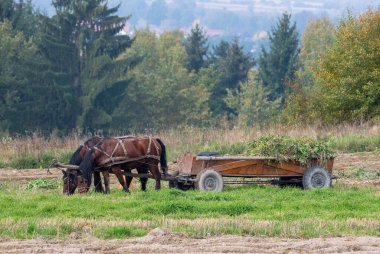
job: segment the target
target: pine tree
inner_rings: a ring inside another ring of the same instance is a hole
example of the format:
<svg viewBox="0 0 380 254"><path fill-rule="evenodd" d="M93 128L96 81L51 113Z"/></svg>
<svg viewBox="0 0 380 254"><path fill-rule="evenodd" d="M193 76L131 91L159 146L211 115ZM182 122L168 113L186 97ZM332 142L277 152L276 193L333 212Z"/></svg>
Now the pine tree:
<svg viewBox="0 0 380 254"><path fill-rule="evenodd" d="M224 102L227 94L227 89L239 91L240 89L240 82L245 82L247 79L248 71L254 66L254 60L250 54L244 53L243 48L236 38L231 44L222 40L214 49L211 59L211 67L215 69L217 74L215 85L211 89L211 97L209 103L211 111L216 117L231 114L238 114Z"/></svg>
<svg viewBox="0 0 380 254"><path fill-rule="evenodd" d="M225 100L228 106L233 109L238 113L237 121L240 126L247 127L252 127L252 126L270 122L277 115L279 106L279 100L273 101L269 101L268 97L270 92L257 80L256 76L256 72L250 71L248 78L246 82L241 83L240 91L228 90L228 94Z"/></svg>
<svg viewBox="0 0 380 254"><path fill-rule="evenodd" d="M7 20L11 23L13 28L19 31L22 31L27 38L31 37L33 35L37 32L38 26L38 22L37 18L38 14L33 8L31 0L29 0L26 2L21 1L17 3L13 0L0 0L0 23Z"/></svg>
<svg viewBox="0 0 380 254"><path fill-rule="evenodd" d="M13 0L2 0L0 3L0 22L4 22L6 20L12 22L15 17L16 11L16 5Z"/></svg>
<svg viewBox="0 0 380 254"><path fill-rule="evenodd" d="M207 37L205 33L199 25L200 24L196 24L191 30L189 35L186 39L184 43L188 59L187 68L190 71L194 70L194 71L198 72L200 68L205 67L207 51L208 51L207 41Z"/></svg>
<svg viewBox="0 0 380 254"><path fill-rule="evenodd" d="M108 127L112 119L111 114L120 102L129 80L126 76L126 70L130 65L130 59L118 59L117 57L131 45L132 41L129 36L119 34L126 22L126 18L115 15L119 7L108 8L106 0L77 0L73 1L55 0L53 4L57 13L53 18L46 18L40 47L43 55L50 60L53 80L62 87L68 87L75 92L66 94L67 102L71 101L77 110L72 114L80 127L87 128L91 130Z"/></svg>
<svg viewBox="0 0 380 254"><path fill-rule="evenodd" d="M291 14L284 13L277 23L276 27L273 27L271 32L269 35L269 53L263 46L261 54L258 60L259 70L258 78L263 84L266 87L270 90L270 99L273 100L280 98L283 106L287 83L294 81L295 73L298 68L298 56L299 52L298 45L299 41L295 23L291 25Z"/></svg>
<svg viewBox="0 0 380 254"><path fill-rule="evenodd" d="M0 126L1 132L20 133L37 130L44 131L50 131L55 128L62 128L68 123L61 121L59 127L59 118L62 116L56 113L61 109L59 103L61 97L53 83L47 83L48 79L44 70L46 67L38 54L36 45L31 40L27 40L22 32L14 30L10 22L0 22L0 32L2 36L0 38L0 54L1 58L0 65Z"/></svg>

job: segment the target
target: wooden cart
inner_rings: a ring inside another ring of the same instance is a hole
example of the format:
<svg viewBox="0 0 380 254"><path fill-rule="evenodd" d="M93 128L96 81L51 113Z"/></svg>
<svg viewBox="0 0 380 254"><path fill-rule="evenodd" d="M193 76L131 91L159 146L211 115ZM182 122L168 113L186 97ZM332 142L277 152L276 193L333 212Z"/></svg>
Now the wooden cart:
<svg viewBox="0 0 380 254"><path fill-rule="evenodd" d="M323 162L316 159L310 159L307 163L303 164L295 160L288 160L280 161L275 158L265 157L229 156L220 156L215 153L201 153L197 155L190 153L186 153L177 160L177 163L169 168L173 173L161 175L161 180L169 181L169 187L174 187L183 190L187 190L193 188L206 191L222 191L225 184L242 184L267 183L283 185L294 185L302 187L305 189L322 188L327 188L331 186L333 165L334 157L328 160ZM124 172L125 176L154 178L151 174L137 174L128 172ZM77 165L66 165L58 163L54 163L53 167L77 169Z"/></svg>
<svg viewBox="0 0 380 254"><path fill-rule="evenodd" d="M190 153L186 153L177 160L177 169L174 174L168 178L170 186L185 190L192 188L209 191L222 191L225 184L269 183L283 185L297 185L301 186L305 189L322 188L327 188L331 186L333 164L334 158L322 162L317 159L312 159L303 165L299 161L293 160L279 161L274 158L264 157L230 156L219 156L212 153L202 153L197 156Z"/></svg>

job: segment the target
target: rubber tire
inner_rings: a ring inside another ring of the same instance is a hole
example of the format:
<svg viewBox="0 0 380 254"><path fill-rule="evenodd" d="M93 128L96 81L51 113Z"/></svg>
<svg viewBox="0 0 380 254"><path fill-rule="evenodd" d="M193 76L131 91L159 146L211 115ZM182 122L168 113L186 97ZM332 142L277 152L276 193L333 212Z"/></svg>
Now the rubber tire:
<svg viewBox="0 0 380 254"><path fill-rule="evenodd" d="M198 189L204 191L214 191L219 192L223 191L224 186L223 179L223 178L220 173L219 173L213 169L208 168L203 170L197 174L196 179L195 185L196 189Z"/></svg>
<svg viewBox="0 0 380 254"><path fill-rule="evenodd" d="M307 169L304 174L302 181L304 190L305 189L314 189L319 188L323 189L331 187L332 182L330 173L324 168L323 167L315 166L317 167L312 167Z"/></svg>

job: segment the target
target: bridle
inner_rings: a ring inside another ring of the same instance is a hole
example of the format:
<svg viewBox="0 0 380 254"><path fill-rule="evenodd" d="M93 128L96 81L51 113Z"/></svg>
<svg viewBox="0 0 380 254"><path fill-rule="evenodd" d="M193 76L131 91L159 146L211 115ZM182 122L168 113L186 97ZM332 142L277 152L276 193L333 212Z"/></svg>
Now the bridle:
<svg viewBox="0 0 380 254"><path fill-rule="evenodd" d="M72 194L76 191L75 190L75 188L77 188L78 183L75 183L76 175L71 172L66 172L66 174L64 176L64 185L68 186L64 189L64 192L67 194ZM72 193L71 192L71 186L73 183L75 187L74 186L74 192ZM70 179L73 177L70 176L74 176L73 179L74 179L74 180Z"/></svg>

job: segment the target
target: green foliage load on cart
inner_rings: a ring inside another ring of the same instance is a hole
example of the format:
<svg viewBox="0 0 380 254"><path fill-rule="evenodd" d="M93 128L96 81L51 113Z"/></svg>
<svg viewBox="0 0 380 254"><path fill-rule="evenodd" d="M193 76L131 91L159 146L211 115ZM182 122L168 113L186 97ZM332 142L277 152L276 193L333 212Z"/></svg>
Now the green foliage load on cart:
<svg viewBox="0 0 380 254"><path fill-rule="evenodd" d="M312 158L317 158L322 162L326 161L330 158L335 157L336 153L332 146L332 142L328 139L319 139L307 137L296 137L272 135L266 135L247 143L245 154L252 156L257 156L274 157L279 160L290 160L292 159L297 160L303 164L308 162Z"/></svg>

